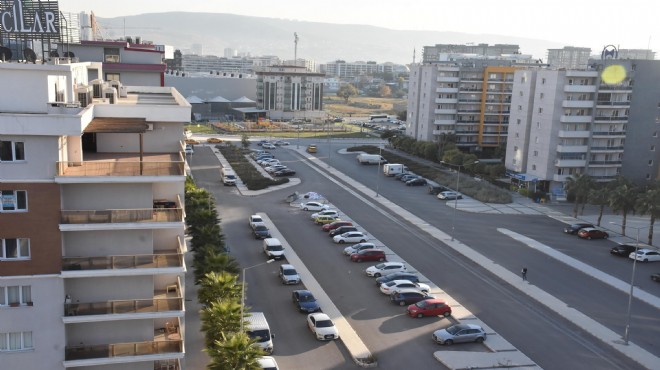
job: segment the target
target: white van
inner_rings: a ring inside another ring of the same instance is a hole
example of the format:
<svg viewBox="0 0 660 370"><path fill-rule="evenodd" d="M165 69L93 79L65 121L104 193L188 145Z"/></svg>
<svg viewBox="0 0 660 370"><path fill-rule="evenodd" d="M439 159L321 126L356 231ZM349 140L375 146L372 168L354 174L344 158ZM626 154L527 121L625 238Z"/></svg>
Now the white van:
<svg viewBox="0 0 660 370"><path fill-rule="evenodd" d="M222 168L221 172L223 184L226 185L236 185L237 177L235 173L232 169L224 168Z"/></svg>
<svg viewBox="0 0 660 370"><path fill-rule="evenodd" d="M245 318L247 324L246 331L251 338L256 340L258 345L268 354L272 354L273 350L273 344L272 339L274 336L271 332L267 321L263 312L252 312L249 316Z"/></svg>
<svg viewBox="0 0 660 370"><path fill-rule="evenodd" d="M394 176L403 172L407 171L407 167L402 164L386 164L384 165L383 166L383 173L387 176Z"/></svg>
<svg viewBox="0 0 660 370"><path fill-rule="evenodd" d="M280 259L284 257L284 249L280 241L276 238L265 238L263 241L263 248L264 252L268 257L270 259Z"/></svg>
<svg viewBox="0 0 660 370"><path fill-rule="evenodd" d="M378 164L378 163L382 164L387 163L387 160L383 157L379 155L373 154L362 153L357 155L357 161L362 164Z"/></svg>

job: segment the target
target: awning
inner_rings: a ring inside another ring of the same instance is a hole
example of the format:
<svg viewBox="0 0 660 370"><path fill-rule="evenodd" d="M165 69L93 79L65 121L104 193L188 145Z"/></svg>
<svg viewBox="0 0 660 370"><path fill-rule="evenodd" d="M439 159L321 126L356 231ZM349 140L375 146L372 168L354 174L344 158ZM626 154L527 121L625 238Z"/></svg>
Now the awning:
<svg viewBox="0 0 660 370"><path fill-rule="evenodd" d="M147 131L148 125L144 118L94 118L84 130L84 133L143 133Z"/></svg>

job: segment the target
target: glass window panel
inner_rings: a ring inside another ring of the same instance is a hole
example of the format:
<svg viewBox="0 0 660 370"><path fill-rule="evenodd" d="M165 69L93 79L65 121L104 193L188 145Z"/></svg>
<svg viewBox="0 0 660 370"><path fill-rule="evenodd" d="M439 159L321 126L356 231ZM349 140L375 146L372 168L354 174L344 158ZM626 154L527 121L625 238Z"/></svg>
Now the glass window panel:
<svg viewBox="0 0 660 370"><path fill-rule="evenodd" d="M2 305L6 305L6 297L5 295L6 291L5 287L0 287L0 306ZM0 335L1 337L1 333ZM1 350L1 346L0 348Z"/></svg>
<svg viewBox="0 0 660 370"><path fill-rule="evenodd" d="M19 245L19 257L25 258L30 257L29 239L25 238L20 238L22 239L18 239Z"/></svg>
<svg viewBox="0 0 660 370"><path fill-rule="evenodd" d="M5 239L5 257L8 258L18 258L18 254L17 241L16 239Z"/></svg>
<svg viewBox="0 0 660 370"><path fill-rule="evenodd" d="M0 161L11 161L13 160L12 149L12 142L10 141L0 141Z"/></svg>
<svg viewBox="0 0 660 370"><path fill-rule="evenodd" d="M2 199L0 199L2 203L2 209L5 210L15 210L16 206L16 201L14 191L10 190L4 190L1 194Z"/></svg>
<svg viewBox="0 0 660 370"><path fill-rule="evenodd" d="M8 348L8 337L7 333L0 333L0 351L3 350L7 350Z"/></svg>
<svg viewBox="0 0 660 370"><path fill-rule="evenodd" d="M20 332L16 332L14 333L9 333L9 350L20 350L21 348L21 334Z"/></svg>
<svg viewBox="0 0 660 370"><path fill-rule="evenodd" d="M17 208L23 210L27 209L27 192L25 191L18 191L16 192L17 198Z"/></svg>
<svg viewBox="0 0 660 370"><path fill-rule="evenodd" d="M15 160L25 160L24 143L22 142L18 142L14 143L15 147L14 146L15 152L14 151L15 156Z"/></svg>
<svg viewBox="0 0 660 370"><path fill-rule="evenodd" d="M23 348L33 348L32 336L32 332L23 332Z"/></svg>
<svg viewBox="0 0 660 370"><path fill-rule="evenodd" d="M13 304L20 303L20 295L19 287L17 286L9 286L8 288L7 286L8 295L7 293L8 298L8 302L9 304Z"/></svg>
<svg viewBox="0 0 660 370"><path fill-rule="evenodd" d="M31 286L23 286L21 287L22 295L22 303L32 302L31 293Z"/></svg>

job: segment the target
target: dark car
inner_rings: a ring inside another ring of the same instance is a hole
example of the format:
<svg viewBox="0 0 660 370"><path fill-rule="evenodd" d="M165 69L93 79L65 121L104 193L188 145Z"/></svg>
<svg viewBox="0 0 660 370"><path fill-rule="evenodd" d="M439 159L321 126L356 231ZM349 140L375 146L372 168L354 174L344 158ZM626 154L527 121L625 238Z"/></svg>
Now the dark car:
<svg viewBox="0 0 660 370"><path fill-rule="evenodd" d="M655 273L651 274L651 279L656 282L660 282L660 273Z"/></svg>
<svg viewBox="0 0 660 370"><path fill-rule="evenodd" d="M309 313L320 312L321 309L316 299L310 291L306 290L295 290L292 294L292 298L293 302L301 313Z"/></svg>
<svg viewBox="0 0 660 370"><path fill-rule="evenodd" d="M344 226L353 226L352 222L348 221L338 220L322 226L322 230L327 232L338 228Z"/></svg>
<svg viewBox="0 0 660 370"><path fill-rule="evenodd" d="M567 226L564 228L564 232L569 234L573 234L573 235L577 234L580 229L585 228L592 228L595 226L594 225L587 223L576 223Z"/></svg>
<svg viewBox="0 0 660 370"><path fill-rule="evenodd" d="M614 247L610 249L610 254L623 257L628 257L631 253L636 251L636 247L632 245L627 245L623 244L625 245L619 245Z"/></svg>
<svg viewBox="0 0 660 370"><path fill-rule="evenodd" d="M400 180L401 178L402 177L408 175L415 175L413 174L408 172L404 172L402 173L396 174L394 177L395 179Z"/></svg>
<svg viewBox="0 0 660 370"><path fill-rule="evenodd" d="M271 236L269 229L264 225L255 225L253 228L253 233L256 239L259 239L270 238Z"/></svg>
<svg viewBox="0 0 660 370"><path fill-rule="evenodd" d="M333 237L337 235L340 235L347 232L353 231L357 231L357 228L354 226L342 226L332 230L328 233L330 237Z"/></svg>
<svg viewBox="0 0 660 370"><path fill-rule="evenodd" d="M410 180L406 181L406 186L422 186L427 184L427 183L426 179L422 178L417 178Z"/></svg>
<svg viewBox="0 0 660 370"><path fill-rule="evenodd" d="M399 179L399 180L405 183L406 182L414 179L419 178L419 176L412 174L408 174L403 176Z"/></svg>
<svg viewBox="0 0 660 370"><path fill-rule="evenodd" d="M287 176L291 176L296 174L296 171L291 169L285 168L287 169L282 169L278 171L274 172L274 175L278 177Z"/></svg>
<svg viewBox="0 0 660 370"><path fill-rule="evenodd" d="M353 254L350 257L352 262L375 261L382 262L386 261L386 257L384 251L377 249L365 249Z"/></svg>
<svg viewBox="0 0 660 370"><path fill-rule="evenodd" d="M607 232L594 228L590 228L586 227L588 228L583 228L578 231L578 235L580 238L589 239L589 240L594 239L606 239L610 236Z"/></svg>
<svg viewBox="0 0 660 370"><path fill-rule="evenodd" d="M451 190L447 187L442 185L439 185L429 184L428 191L429 194L436 195L442 192Z"/></svg>
<svg viewBox="0 0 660 370"><path fill-rule="evenodd" d="M390 296L390 300L394 303L401 306L407 306L418 302L426 299L430 299L434 298L434 297L414 289L405 288L398 292L394 293Z"/></svg>
<svg viewBox="0 0 660 370"><path fill-rule="evenodd" d="M395 280L407 280L415 283L419 282L419 277L415 273L407 272L398 272L376 278L376 284L379 288L383 284Z"/></svg>

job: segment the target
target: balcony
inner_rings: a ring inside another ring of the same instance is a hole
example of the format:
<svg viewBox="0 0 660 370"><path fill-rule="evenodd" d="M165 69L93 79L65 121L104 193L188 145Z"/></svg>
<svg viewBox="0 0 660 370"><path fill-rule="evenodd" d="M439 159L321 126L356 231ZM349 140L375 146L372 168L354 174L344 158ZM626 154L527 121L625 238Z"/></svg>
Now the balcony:
<svg viewBox="0 0 660 370"><path fill-rule="evenodd" d="M134 153L95 153L91 154L85 154L86 160L79 162L67 161L69 162L57 162L57 176L70 178L75 177L104 177L115 176L119 177L142 176L182 176L185 174L184 167L184 159L180 153L164 154L144 154L141 160L139 155ZM61 179L57 182L71 182L71 180Z"/></svg>
<svg viewBox="0 0 660 370"><path fill-rule="evenodd" d="M588 150L588 146L584 145L578 145L580 146L572 145L557 145L556 151L560 153L586 153Z"/></svg>
<svg viewBox="0 0 660 370"><path fill-rule="evenodd" d="M630 101L597 101L596 104L597 106L612 107L610 106L621 107L629 107L630 105Z"/></svg>
<svg viewBox="0 0 660 370"><path fill-rule="evenodd" d="M173 312L179 312L183 316L183 298L180 297L176 298L162 298L146 299L124 300L114 300L102 302L77 303L73 304L64 304L64 317L76 317L98 315L144 314L151 313L161 313L166 312L169 314L165 317L173 316ZM125 316L117 319L125 319ZM84 320L76 320L76 322L80 322ZM144 315L139 316L144 319Z"/></svg>
<svg viewBox="0 0 660 370"><path fill-rule="evenodd" d="M144 209L118 209L96 210L61 210L61 224L101 224L132 223L160 223L183 222L183 208L148 208Z"/></svg>
<svg viewBox="0 0 660 370"><path fill-rule="evenodd" d="M185 272L183 253L167 253L148 255L121 255L90 257L63 257L62 273L62 277L89 277L112 276L128 276L160 274L181 273Z"/></svg>
<svg viewBox="0 0 660 370"><path fill-rule="evenodd" d="M452 125L456 124L456 120L450 119L437 119L432 122L436 125Z"/></svg>
<svg viewBox="0 0 660 370"><path fill-rule="evenodd" d="M566 182L569 177L571 177L571 175L560 175L556 174L554 175L553 176L553 181L560 182Z"/></svg>
<svg viewBox="0 0 660 370"><path fill-rule="evenodd" d="M555 162L555 166L560 167L585 167L586 165L586 159L556 159Z"/></svg>
<svg viewBox="0 0 660 370"><path fill-rule="evenodd" d="M566 70L566 76L569 77L589 77L593 78L598 77L598 72L596 71L592 71L572 70Z"/></svg>
<svg viewBox="0 0 660 370"><path fill-rule="evenodd" d="M160 340L136 342L105 344L81 346L67 346L65 350L65 367L85 366L86 364L93 365L120 363L130 362L125 359L127 357L134 357L135 362L141 361L156 360L161 361L166 358L183 358L183 340L179 339L170 339L166 340ZM92 359L104 359L104 361L87 361L83 362L78 365L72 361L89 360Z"/></svg>
<svg viewBox="0 0 660 370"><path fill-rule="evenodd" d="M632 92L633 89L632 86L626 85L601 85L599 88L600 91L608 91L627 92Z"/></svg>
<svg viewBox="0 0 660 370"><path fill-rule="evenodd" d="M439 88L436 88L436 93L458 93L458 88L454 87L443 87Z"/></svg>
<svg viewBox="0 0 660 370"><path fill-rule="evenodd" d="M594 119L595 122L606 122L610 123L611 122L615 122L624 123L628 121L628 116L595 116Z"/></svg>
<svg viewBox="0 0 660 370"><path fill-rule="evenodd" d="M568 131L564 130L560 130L558 133L558 137L561 138L589 138L590 136L590 131L584 130Z"/></svg>
<svg viewBox="0 0 660 370"><path fill-rule="evenodd" d="M455 104L459 101L458 100L457 98L436 98L435 101L435 103L442 104Z"/></svg>
<svg viewBox="0 0 660 370"><path fill-rule="evenodd" d="M459 77L455 76L438 76L437 78L437 82L446 82L455 83L459 82Z"/></svg>
<svg viewBox="0 0 660 370"><path fill-rule="evenodd" d="M589 166L592 167L621 167L623 161L619 160L612 160L610 161L589 161Z"/></svg>
<svg viewBox="0 0 660 370"><path fill-rule="evenodd" d="M593 108L594 104L594 101L590 100L566 100L562 101L562 107L565 108Z"/></svg>
<svg viewBox="0 0 660 370"><path fill-rule="evenodd" d="M597 91L597 86L593 85L565 85L564 88L564 92L571 93L571 92L580 93L593 93Z"/></svg>
<svg viewBox="0 0 660 370"><path fill-rule="evenodd" d="M608 137L606 138L620 137L625 138L626 136L626 131L597 131L593 132L593 138L600 137Z"/></svg>
<svg viewBox="0 0 660 370"><path fill-rule="evenodd" d="M457 110L454 108L450 109L435 109L434 112L436 114L456 114Z"/></svg>
<svg viewBox="0 0 660 370"><path fill-rule="evenodd" d="M437 129L435 130L433 130L432 133L434 135L453 134L455 131L452 129L445 130Z"/></svg>
<svg viewBox="0 0 660 370"><path fill-rule="evenodd" d="M560 117L560 122L565 123L589 123L593 120L591 115L580 115L582 116L574 115L563 115L561 116Z"/></svg>
<svg viewBox="0 0 660 370"><path fill-rule="evenodd" d="M593 146L592 145L591 150L592 153L597 152L620 152L624 150L624 146Z"/></svg>

